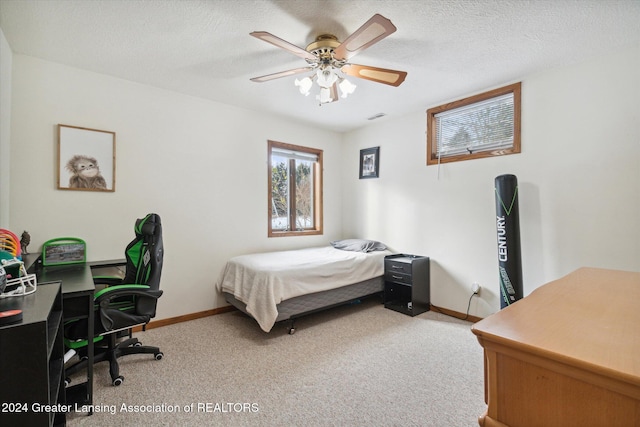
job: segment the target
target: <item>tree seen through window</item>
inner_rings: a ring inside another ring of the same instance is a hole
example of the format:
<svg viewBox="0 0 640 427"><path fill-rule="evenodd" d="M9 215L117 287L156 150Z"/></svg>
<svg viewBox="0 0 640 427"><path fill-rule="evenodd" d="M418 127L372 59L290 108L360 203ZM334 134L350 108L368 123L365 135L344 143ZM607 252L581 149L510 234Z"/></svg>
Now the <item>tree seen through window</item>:
<svg viewBox="0 0 640 427"><path fill-rule="evenodd" d="M270 234L293 232L316 232L321 231L321 225L318 221L321 199L317 190L321 183L320 165L322 154L321 150L306 149L302 147L297 147L270 141L269 157L270 173L270 195L269 199Z"/></svg>

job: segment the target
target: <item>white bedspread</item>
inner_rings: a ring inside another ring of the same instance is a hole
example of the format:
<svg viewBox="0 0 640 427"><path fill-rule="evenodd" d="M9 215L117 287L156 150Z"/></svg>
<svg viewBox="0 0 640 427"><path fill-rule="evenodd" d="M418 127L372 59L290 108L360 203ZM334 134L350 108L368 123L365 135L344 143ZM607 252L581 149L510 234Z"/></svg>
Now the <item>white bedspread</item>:
<svg viewBox="0 0 640 427"><path fill-rule="evenodd" d="M289 251L272 252L238 256L228 261L216 285L219 291L231 293L246 305L247 312L253 316L264 331L269 332L273 326L278 315L276 305L284 300L303 295L333 289L384 275L384 256L392 253L386 250L366 253L340 250L327 246Z"/></svg>

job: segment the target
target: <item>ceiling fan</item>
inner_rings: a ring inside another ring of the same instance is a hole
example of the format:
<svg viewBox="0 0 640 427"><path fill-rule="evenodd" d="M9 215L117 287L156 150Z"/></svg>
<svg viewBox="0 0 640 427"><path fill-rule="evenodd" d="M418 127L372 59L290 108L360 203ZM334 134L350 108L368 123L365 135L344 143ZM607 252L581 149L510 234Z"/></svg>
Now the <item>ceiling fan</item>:
<svg viewBox="0 0 640 427"><path fill-rule="evenodd" d="M397 87L405 80L407 73L403 71L353 64L349 62L352 57L396 31L396 27L386 17L376 14L341 43L333 34L323 34L318 37L304 49L294 45L265 31L258 31L250 33L250 35L283 49L305 60L308 66L253 78L249 80L256 82L264 82L284 77L306 73L311 73L306 78L294 80L302 94L308 95L315 80L320 87L320 93L316 98L320 101L320 105L338 100L338 88L344 98L355 90L356 86L347 80L344 76L351 76Z"/></svg>

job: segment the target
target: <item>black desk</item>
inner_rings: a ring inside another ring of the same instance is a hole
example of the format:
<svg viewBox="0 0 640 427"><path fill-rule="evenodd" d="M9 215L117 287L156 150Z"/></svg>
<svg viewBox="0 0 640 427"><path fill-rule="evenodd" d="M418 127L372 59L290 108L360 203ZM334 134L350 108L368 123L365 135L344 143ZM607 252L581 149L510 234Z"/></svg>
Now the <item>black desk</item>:
<svg viewBox="0 0 640 427"><path fill-rule="evenodd" d="M94 295L95 289L90 264L84 264L74 264L57 266L37 267L35 272L39 285L50 282L61 282L63 303L63 321L88 318L88 337L94 337ZM93 345L88 345L87 382L70 386L66 390L67 403L77 403L81 405L93 405L93 371L94 349Z"/></svg>
<svg viewBox="0 0 640 427"><path fill-rule="evenodd" d="M113 267L123 265L126 261L121 259L55 266L42 266L40 253L23 255L23 259L28 272L36 274L38 286L51 282L60 282L63 302L63 321L88 318L88 336L92 337L94 333L94 299L95 287L93 279L92 269L109 269ZM67 403L83 405L93 405L93 372L94 346L88 345L87 382L66 388L66 397Z"/></svg>
<svg viewBox="0 0 640 427"><path fill-rule="evenodd" d="M0 311L18 309L23 311L23 320L0 326L0 404L0 426L64 426L66 422L66 412L63 366L64 349L62 335L62 305L61 286L57 282L38 286L37 291L31 294L0 299ZM48 410L47 407L64 408L60 410Z"/></svg>

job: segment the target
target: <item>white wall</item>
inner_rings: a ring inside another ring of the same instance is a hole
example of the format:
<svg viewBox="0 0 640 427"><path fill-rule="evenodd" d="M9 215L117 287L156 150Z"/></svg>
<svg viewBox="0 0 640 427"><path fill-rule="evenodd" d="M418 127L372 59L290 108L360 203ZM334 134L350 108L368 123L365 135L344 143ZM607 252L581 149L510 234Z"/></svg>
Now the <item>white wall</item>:
<svg viewBox="0 0 640 427"><path fill-rule="evenodd" d="M0 228L9 228L9 215L10 209L9 205L10 185L10 135L11 101L12 58L13 54L1 28L0 29Z"/></svg>
<svg viewBox="0 0 640 427"><path fill-rule="evenodd" d="M426 109L449 101L425 106L425 111L358 130L345 135L344 163L343 226L344 235L380 239L396 251L431 256L431 304L466 313L472 283L477 280L484 288L471 305L471 314L483 317L499 309L498 269L495 218L494 178L509 172L518 176L524 291L525 295L546 282L556 279L582 266L640 271L640 82L640 48L635 48L577 65L524 77L522 81L522 154L441 165L439 180L437 166L426 166ZM358 180L359 149L381 146L380 179ZM459 99L472 94L460 94Z"/></svg>
<svg viewBox="0 0 640 427"><path fill-rule="evenodd" d="M10 218L6 227L18 233L30 230L33 250L52 237L77 236L88 241L89 260L120 258L125 244L132 238L134 219L154 210L162 216L165 232L166 260L158 318L172 317L225 305L214 292L214 282L227 259L237 254L324 244L336 238L356 236L382 240L397 251L432 257L432 303L465 313L473 280L483 284L482 294L471 303L471 314L484 316L499 309L493 179L506 172L518 175L520 187L520 213L525 294L583 265L640 271L640 114L637 102L639 98L640 49L636 48L604 58L523 78L522 154L442 165L439 180L437 166L426 167L425 111L380 123L343 135L302 126L280 118L207 101L19 55L13 55L13 83L8 85L4 67L0 79L1 98L5 100L7 87L12 91ZM266 238L266 139L325 149L325 235L299 238ZM56 127L58 123L116 132L117 170L115 194L56 190ZM358 180L358 150L381 145L381 178ZM0 139L0 149L6 149L5 122L8 111L2 111L3 129ZM242 167L254 171L241 180L233 177ZM9 193L5 181L0 182L0 195Z"/></svg>
<svg viewBox="0 0 640 427"><path fill-rule="evenodd" d="M214 284L227 259L238 254L324 244L341 236L341 135L303 126L276 117L182 95L21 55L13 58L13 100L11 146L11 229L18 234L27 229L32 237L31 251L38 250L43 242L53 237L74 236L87 240L88 260L122 258L125 245L133 238L133 221L149 212L156 212L163 218L165 258L162 283L165 293L159 303L158 318L172 317L227 305L216 294ZM324 235L288 238L267 238L267 139L324 149ZM56 190L57 127L58 123L116 132L116 190L113 194Z"/></svg>

